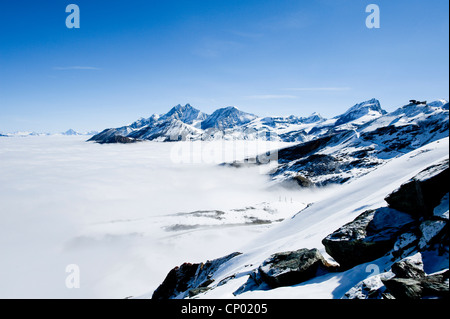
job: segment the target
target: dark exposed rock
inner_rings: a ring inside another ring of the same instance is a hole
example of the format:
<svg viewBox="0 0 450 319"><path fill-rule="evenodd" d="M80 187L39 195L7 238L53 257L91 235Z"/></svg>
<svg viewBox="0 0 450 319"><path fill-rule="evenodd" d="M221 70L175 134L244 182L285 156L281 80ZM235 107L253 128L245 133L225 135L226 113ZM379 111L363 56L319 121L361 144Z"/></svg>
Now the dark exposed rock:
<svg viewBox="0 0 450 319"><path fill-rule="evenodd" d="M206 291L207 286L213 282L212 276L222 264L241 254L242 253L236 252L224 257L202 263L190 264L192 263L185 263L178 267L173 268L168 274L163 282L154 292L151 299L171 299L176 297L181 294L186 295L190 290L195 289L190 295L194 295Z"/></svg>
<svg viewBox="0 0 450 319"><path fill-rule="evenodd" d="M273 254L259 266L258 271L260 278L272 288L284 286L289 286L301 283L314 277L335 270L335 268L326 261L317 249L302 249L295 251L284 252Z"/></svg>
<svg viewBox="0 0 450 319"><path fill-rule="evenodd" d="M344 269L349 269L359 264L373 260L384 255L393 247L398 235L415 221L410 215L386 207L375 210L365 211L351 222L346 224L328 236L322 241L328 254L332 256L340 265Z"/></svg>
<svg viewBox="0 0 450 319"><path fill-rule="evenodd" d="M288 147L278 150L278 157L280 163L285 163L305 157L327 146L330 141L334 140L338 140L341 138L345 138L345 134L337 134L318 138L314 140Z"/></svg>
<svg viewBox="0 0 450 319"><path fill-rule="evenodd" d="M392 272L399 278L406 278L417 279L424 278L426 274L423 269L423 265L422 261L410 258L406 258L402 260L394 263L391 267Z"/></svg>
<svg viewBox="0 0 450 319"><path fill-rule="evenodd" d="M432 275L417 279L407 278L394 278L382 281L392 295L397 299L407 299L440 298L444 298L448 299L449 295L448 270L443 274Z"/></svg>
<svg viewBox="0 0 450 319"><path fill-rule="evenodd" d="M116 135L103 140L97 141L96 142L100 144L110 144L117 143L126 144L138 142L138 140L134 138L126 137L120 135ZM87 141L96 141L92 139L91 139Z"/></svg>
<svg viewBox="0 0 450 319"><path fill-rule="evenodd" d="M300 174L299 174L292 178L297 182L297 183L299 186L307 188L310 187L314 186L314 183L309 179Z"/></svg>
<svg viewBox="0 0 450 319"><path fill-rule="evenodd" d="M439 205L443 196L450 191L448 182L449 178L449 164L448 159L438 164L431 166L421 172L408 182L402 185L396 190L385 198L390 207L410 214L417 217L432 217L434 208Z"/></svg>
<svg viewBox="0 0 450 319"><path fill-rule="evenodd" d="M190 290L189 291L189 297L191 297L191 298L201 293L203 293L209 290L211 288L207 287L197 287L199 288L194 288Z"/></svg>
<svg viewBox="0 0 450 319"><path fill-rule="evenodd" d="M394 278L383 282L385 286L389 289L390 293L397 299L420 299L422 295L422 291L423 289L419 281L414 279L408 278Z"/></svg>
<svg viewBox="0 0 450 319"><path fill-rule="evenodd" d="M199 268L200 264L183 263L180 267L176 267L171 270L168 274L163 282L154 292L151 299L169 299L176 296L180 293L185 292L189 287L189 285L193 278L194 278L198 268Z"/></svg>

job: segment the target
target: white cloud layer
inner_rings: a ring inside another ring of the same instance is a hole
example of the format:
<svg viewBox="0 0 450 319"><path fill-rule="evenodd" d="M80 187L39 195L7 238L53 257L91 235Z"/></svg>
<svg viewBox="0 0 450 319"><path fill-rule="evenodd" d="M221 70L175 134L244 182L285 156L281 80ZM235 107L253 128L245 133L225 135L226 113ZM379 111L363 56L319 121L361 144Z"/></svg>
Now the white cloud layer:
<svg viewBox="0 0 450 319"><path fill-rule="evenodd" d="M204 210L223 210L247 207L260 203L293 197L293 204L288 200L287 212L292 214L299 209L298 192L290 194L267 189L267 176L260 174L259 168L239 169L218 166L214 161L208 164L171 162L171 153L175 143L146 142L130 145L102 145L84 142L84 137L43 136L39 137L16 137L0 139L0 151L2 162L0 177L0 249L3 253L0 268L0 298L122 298L151 291L161 283L170 269L186 261L197 262L222 256L235 250L259 234L268 225L195 229L179 232L167 231L163 228L182 222L181 215L178 222L176 214ZM80 270L80 289L69 289L65 287L66 267L70 264L78 265ZM221 146L226 159L245 156L244 148L226 144ZM268 144L267 148L274 148L278 144ZM217 223L222 221L203 218ZM261 148L252 151L261 152Z"/></svg>

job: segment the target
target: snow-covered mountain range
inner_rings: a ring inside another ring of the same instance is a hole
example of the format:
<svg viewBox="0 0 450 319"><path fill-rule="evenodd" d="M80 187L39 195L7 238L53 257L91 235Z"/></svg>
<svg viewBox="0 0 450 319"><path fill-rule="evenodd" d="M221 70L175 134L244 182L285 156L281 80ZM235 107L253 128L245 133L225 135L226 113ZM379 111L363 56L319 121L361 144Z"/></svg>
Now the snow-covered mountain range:
<svg viewBox="0 0 450 319"><path fill-rule="evenodd" d="M142 140L163 141L196 140L255 140L293 142L294 145L273 152L268 156L264 154L260 157L238 161L228 164L237 167L265 163L269 160L276 160L277 166L270 174L275 182L293 182L302 186L322 186L332 183L343 183L369 172L388 160L402 155L429 143L448 136L449 122L449 105L447 100L438 100L428 104L418 104L410 103L389 113L382 109L378 100L372 99L352 106L344 113L330 119L326 119L316 113L306 117L291 116L287 117L260 117L241 111L234 107L228 107L216 110L213 114L207 115L197 110L188 104L184 106L177 105L166 114L152 116L146 119L142 118L132 124L118 128L106 129L88 140L100 143L128 143Z"/></svg>
<svg viewBox="0 0 450 319"><path fill-rule="evenodd" d="M7 137L18 137L37 136L49 136L53 135L74 136L92 136L98 134L98 131L79 132L72 129L59 133L48 133L23 131L18 131L11 133L0 134L0 136Z"/></svg>
<svg viewBox="0 0 450 319"><path fill-rule="evenodd" d="M168 113L160 115L155 114L148 118L142 118L128 125L117 128L105 129L88 140L100 143L133 142L143 140L161 141L206 140L224 139L229 140L252 140L256 139L289 142L304 142L339 132L361 130L365 127L365 132L386 126L416 125L424 120L429 121L430 116L436 118L448 116L448 102L444 100L437 101L424 105L411 103L393 112L389 113L382 109L378 100L372 99L352 106L344 113L333 118L326 119L316 113L306 117L291 116L287 117L261 117L241 111L235 107L227 107L219 109L208 115L196 109L189 104L175 106Z"/></svg>
<svg viewBox="0 0 450 319"><path fill-rule="evenodd" d="M447 137L449 133L449 114L447 101L438 101L428 105L420 105L410 104L400 108L391 113L387 113L381 109L376 101L372 100L364 104L357 105L341 116L334 118L334 125L319 125L314 127L315 133L309 133L310 140L277 151L275 155L278 165L272 175L275 180L293 180L302 185L325 185L331 183L343 183L349 180L367 173L389 160L400 156L434 141ZM236 166L244 165L246 161L232 163Z"/></svg>

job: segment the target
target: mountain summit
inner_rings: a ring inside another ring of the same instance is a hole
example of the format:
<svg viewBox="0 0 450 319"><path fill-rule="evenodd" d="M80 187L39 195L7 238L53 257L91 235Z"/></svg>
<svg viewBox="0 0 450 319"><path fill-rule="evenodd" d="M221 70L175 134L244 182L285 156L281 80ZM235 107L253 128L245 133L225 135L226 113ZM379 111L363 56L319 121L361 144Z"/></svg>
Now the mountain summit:
<svg viewBox="0 0 450 319"><path fill-rule="evenodd" d="M374 119L379 117L387 113L386 111L381 108L380 103L377 99L373 99L354 105L343 114L338 116L335 125L340 125L360 119L359 123L362 124L362 122L367 122Z"/></svg>
<svg viewBox="0 0 450 319"><path fill-rule="evenodd" d="M257 118L255 115L241 111L233 106L228 106L230 107L221 108L217 110L212 114L206 118L206 120L202 122L201 127L202 129L206 129L213 128L220 130L228 129L248 123Z"/></svg>
<svg viewBox="0 0 450 319"><path fill-rule="evenodd" d="M177 119L184 123L188 124L192 124L197 121L202 121L206 119L208 115L191 106L189 103L184 106L178 105L173 107L169 112L159 118L162 120L173 119Z"/></svg>

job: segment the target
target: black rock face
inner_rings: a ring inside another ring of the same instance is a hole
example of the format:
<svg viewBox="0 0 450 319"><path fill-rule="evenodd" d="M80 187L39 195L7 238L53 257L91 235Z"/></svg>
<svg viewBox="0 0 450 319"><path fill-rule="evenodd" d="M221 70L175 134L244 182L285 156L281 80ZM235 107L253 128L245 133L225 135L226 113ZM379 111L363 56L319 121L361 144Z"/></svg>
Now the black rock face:
<svg viewBox="0 0 450 319"><path fill-rule="evenodd" d="M407 278L418 279L423 278L427 275L426 274L423 269L423 264L420 262L415 261L407 258L404 259L399 261L392 264L391 269L394 274L398 277L403 278Z"/></svg>
<svg viewBox="0 0 450 319"><path fill-rule="evenodd" d="M448 270L442 274L431 275L420 278L394 278L387 280L383 280L384 285L386 286L389 292L397 299L417 299L444 298L449 299L449 288L448 279L449 273Z"/></svg>
<svg viewBox="0 0 450 319"><path fill-rule="evenodd" d="M386 201L390 207L405 212L417 217L429 217L433 215L433 210L440 202L443 196L449 192L449 162L447 160L439 164L430 167L420 173L410 181L404 184L398 189L386 197Z"/></svg>
<svg viewBox="0 0 450 319"><path fill-rule="evenodd" d="M388 252L393 246L399 234L403 232L405 228L414 223L414 219L410 215L388 208L380 208L376 210L365 211L351 222L346 224L326 237L322 242L328 254L334 258L340 265L342 269L348 269L360 264L379 258Z"/></svg>
<svg viewBox="0 0 450 319"><path fill-rule="evenodd" d="M171 270L168 274L163 282L154 292L151 299L169 299L175 296L179 293L183 292L187 290L190 282L195 275L200 264L183 263L180 267L176 267Z"/></svg>
<svg viewBox="0 0 450 319"><path fill-rule="evenodd" d="M185 263L178 267L173 268L168 274L163 282L154 292L151 299L157 299L161 300L174 298L181 294L188 294L192 297L196 294L203 292L207 290L207 286L214 282L212 277L217 269L224 263L241 254L242 253L236 252L223 257L203 263Z"/></svg>

